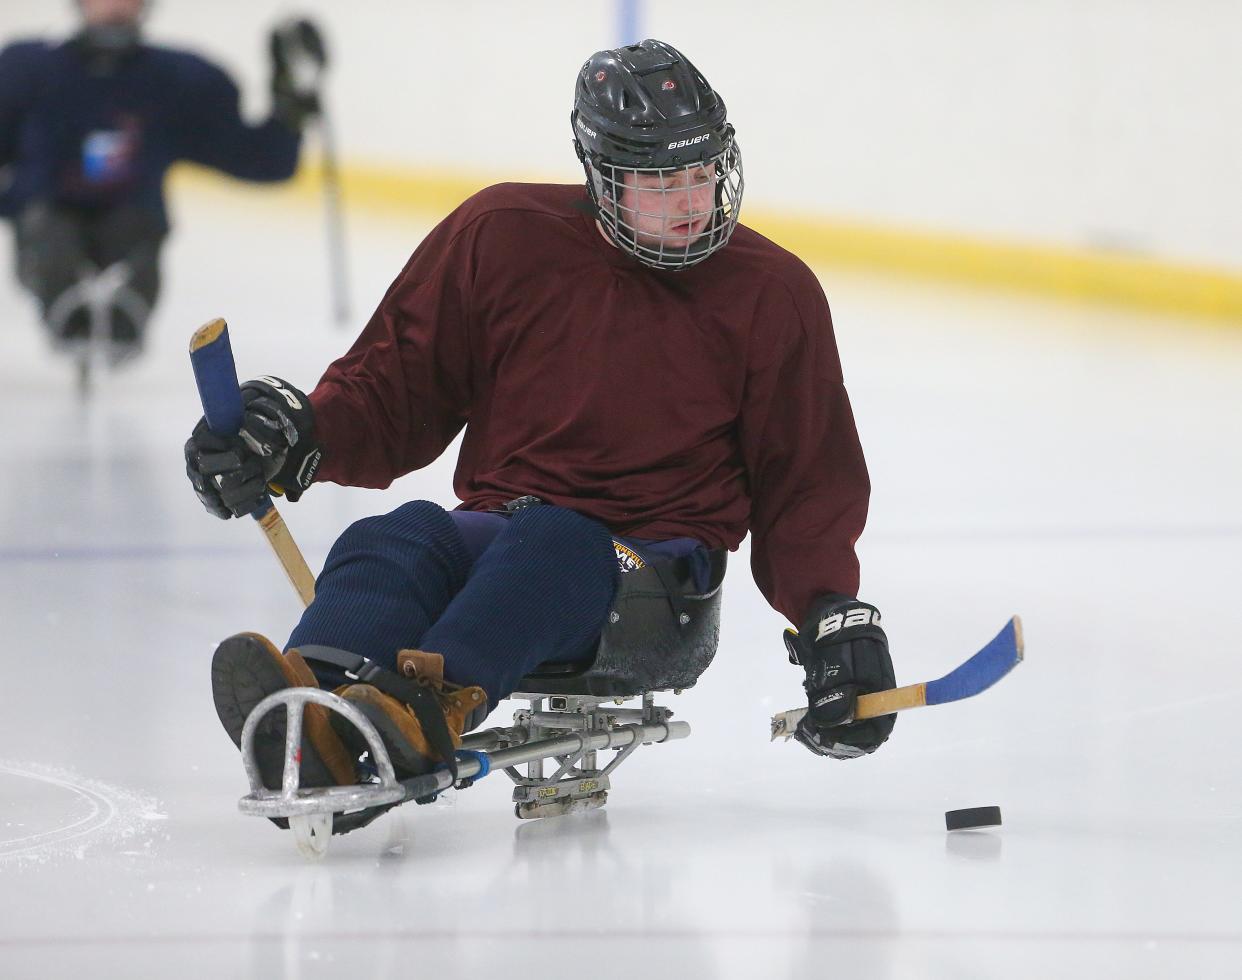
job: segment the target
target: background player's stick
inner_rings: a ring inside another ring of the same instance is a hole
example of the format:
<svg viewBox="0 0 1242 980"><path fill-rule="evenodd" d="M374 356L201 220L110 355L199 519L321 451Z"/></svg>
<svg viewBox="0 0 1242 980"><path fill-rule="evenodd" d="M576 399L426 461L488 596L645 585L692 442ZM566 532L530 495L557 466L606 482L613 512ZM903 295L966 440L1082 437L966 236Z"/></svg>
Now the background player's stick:
<svg viewBox="0 0 1242 980"><path fill-rule="evenodd" d="M350 320L347 266L340 189L340 181L334 133L325 107L321 106L318 121L322 161L322 173L327 234L335 320L338 325L344 325Z"/></svg>
<svg viewBox="0 0 1242 980"><path fill-rule="evenodd" d="M340 182L334 133L325 102L324 79L330 63L328 44L318 25L305 17L292 16L278 23L273 33L273 56L287 73L292 90L305 104L316 106L312 115L318 125L330 281L335 321L343 326L349 318L349 304L343 222L340 200Z"/></svg>
<svg viewBox="0 0 1242 980"><path fill-rule="evenodd" d="M232 435L239 431L243 417L243 405L226 322L218 317L204 325L193 334L190 344L190 357L205 416L213 432ZM264 494L263 501L251 515L258 523L285 571L306 606L314 598L314 577L270 497Z"/></svg>
<svg viewBox="0 0 1242 980"><path fill-rule="evenodd" d="M978 694L995 684L1025 657L1021 619L1015 615L992 641L948 674L936 680L859 696L854 718L861 720L915 708L961 700ZM807 714L808 708L798 708L775 715L771 721L771 739L792 737L799 722Z"/></svg>

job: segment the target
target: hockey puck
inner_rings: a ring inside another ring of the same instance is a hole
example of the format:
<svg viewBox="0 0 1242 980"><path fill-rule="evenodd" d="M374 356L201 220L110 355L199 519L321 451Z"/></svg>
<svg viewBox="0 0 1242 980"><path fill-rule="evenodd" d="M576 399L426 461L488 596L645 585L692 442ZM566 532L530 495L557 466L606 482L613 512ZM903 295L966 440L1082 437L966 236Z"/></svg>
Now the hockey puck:
<svg viewBox="0 0 1242 980"><path fill-rule="evenodd" d="M978 807L946 811L945 816L946 829L950 831L995 826L1003 824L999 806Z"/></svg>

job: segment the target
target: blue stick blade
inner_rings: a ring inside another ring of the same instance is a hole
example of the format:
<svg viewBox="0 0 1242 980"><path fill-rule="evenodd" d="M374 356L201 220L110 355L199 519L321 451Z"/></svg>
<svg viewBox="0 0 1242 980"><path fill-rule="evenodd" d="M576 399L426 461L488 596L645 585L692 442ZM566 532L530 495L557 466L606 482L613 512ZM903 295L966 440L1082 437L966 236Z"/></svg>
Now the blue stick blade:
<svg viewBox="0 0 1242 980"><path fill-rule="evenodd" d="M997 636L978 652L945 676L926 684L926 704L931 705L955 701L981 693L1001 679L1023 659L1024 652L1020 619L1015 615Z"/></svg>

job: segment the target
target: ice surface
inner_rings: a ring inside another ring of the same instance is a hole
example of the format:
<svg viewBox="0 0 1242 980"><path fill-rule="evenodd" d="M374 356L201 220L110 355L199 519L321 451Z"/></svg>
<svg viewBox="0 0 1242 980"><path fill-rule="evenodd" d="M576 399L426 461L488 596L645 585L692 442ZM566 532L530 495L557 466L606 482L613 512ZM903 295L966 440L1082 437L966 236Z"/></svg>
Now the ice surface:
<svg viewBox="0 0 1242 980"><path fill-rule="evenodd" d="M883 751L863 761L833 762L768 738L768 716L799 701L799 673L784 661L782 625L750 581L744 547L727 578L721 654L697 688L671 703L695 731L689 740L645 749L619 769L605 810L543 822L516 822L502 775L459 794L453 808L404 807L357 834L335 839L325 862L305 863L287 834L235 810L246 788L237 753L217 725L207 685L210 651L225 634L253 628L283 640L300 608L252 522L218 522L203 513L184 479L180 448L199 412L185 350L191 330L216 315L228 318L242 376L272 371L306 387L353 336L332 326L319 212L254 192L219 188L183 193L148 357L79 404L69 368L45 352L27 301L5 284L0 385L0 618L5 642L0 837L0 976L17 977L511 977L550 968L602 977L654 972L681 977L1235 976L1241 949L1242 784L1238 781L1239 632L1242 332L1104 310L822 271L875 488L869 530L861 542L864 596L883 610L901 684L938 676L983 644L1013 612L1025 619L1027 663L975 700L906 714ZM451 457L381 493L321 487L283 512L313 568L348 521L420 496L451 504ZM352 275L359 325L428 225L420 218L352 219ZM1004 808L1004 828L947 836L944 810L990 803ZM109 802L123 810L133 833L57 834ZM47 833L46 848L14 854L16 838Z"/></svg>

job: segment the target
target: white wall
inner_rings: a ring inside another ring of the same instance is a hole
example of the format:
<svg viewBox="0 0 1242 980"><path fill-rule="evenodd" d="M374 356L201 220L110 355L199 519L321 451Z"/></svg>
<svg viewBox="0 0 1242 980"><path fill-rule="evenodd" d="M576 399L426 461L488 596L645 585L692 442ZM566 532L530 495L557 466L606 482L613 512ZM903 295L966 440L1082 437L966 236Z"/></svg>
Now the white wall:
<svg viewBox="0 0 1242 980"><path fill-rule="evenodd" d="M1075 247L1108 248L1242 269L1242 75L1239 71L1242 0L869 0L714 0L703 4L642 0L642 31L680 46L725 95L745 153L748 202L833 217ZM617 44L618 0L157 0L150 24L151 37L197 48L232 69L247 88L247 105L257 113L265 104L264 28L281 12L308 11L326 27L338 61L331 94L344 155L358 161L448 167L488 174L577 180L567 121L575 71L592 50ZM73 22L70 0L0 0L0 38L65 29Z"/></svg>

